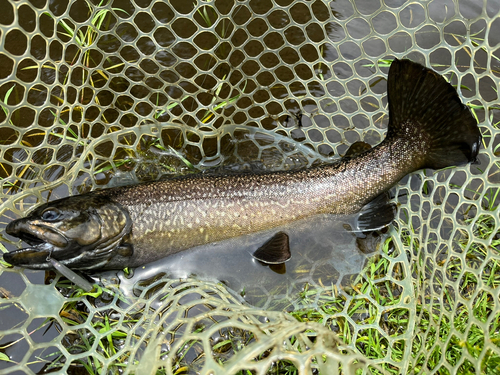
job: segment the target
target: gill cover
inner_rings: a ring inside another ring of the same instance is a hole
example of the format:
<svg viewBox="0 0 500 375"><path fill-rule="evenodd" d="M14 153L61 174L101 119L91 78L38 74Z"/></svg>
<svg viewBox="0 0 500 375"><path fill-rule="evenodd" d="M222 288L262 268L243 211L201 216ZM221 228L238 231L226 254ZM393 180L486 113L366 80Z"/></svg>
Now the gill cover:
<svg viewBox="0 0 500 375"><path fill-rule="evenodd" d="M53 268L48 259L52 258L72 269L90 269L102 267L114 256L127 257L132 255L132 250L129 245L123 251L122 242L131 231L132 224L127 210L110 199L106 195L97 193L91 193L83 195L70 197L43 204L30 213L27 217L13 221L5 228L8 234L19 238L31 246L4 254L5 261L16 266L37 269L46 269Z"/></svg>

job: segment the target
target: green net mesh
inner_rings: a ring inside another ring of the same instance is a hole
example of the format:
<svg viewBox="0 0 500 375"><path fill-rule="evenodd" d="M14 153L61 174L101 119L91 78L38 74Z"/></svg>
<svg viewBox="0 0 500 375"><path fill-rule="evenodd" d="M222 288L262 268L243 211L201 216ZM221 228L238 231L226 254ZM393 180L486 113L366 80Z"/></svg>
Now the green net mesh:
<svg viewBox="0 0 500 375"><path fill-rule="evenodd" d="M0 0L0 128L1 228L40 202L100 188L161 178L165 176L258 161L267 169L284 169L327 161L343 155L351 143L362 140L375 146L383 138L387 125L386 76L391 59L406 57L435 69L451 81L477 118L484 138L478 164L438 171L419 171L401 181L394 192L399 206L397 221L378 243L367 267L357 275L342 274L333 280L315 278L301 285L300 300L292 309L263 309L266 303L250 305L220 284L189 278L175 281L161 274L134 284L125 295L119 287L120 277L102 278L103 294L76 291L54 274L0 267L0 372L33 374L42 372L163 374L370 373L500 373L500 273L498 197L499 182L500 108L498 101L500 69L500 2L492 0L375 1L209 0L188 1L116 0L47 0L14 1ZM4 247L10 250L22 245L2 233ZM312 259L308 268L317 268L320 261Z"/></svg>

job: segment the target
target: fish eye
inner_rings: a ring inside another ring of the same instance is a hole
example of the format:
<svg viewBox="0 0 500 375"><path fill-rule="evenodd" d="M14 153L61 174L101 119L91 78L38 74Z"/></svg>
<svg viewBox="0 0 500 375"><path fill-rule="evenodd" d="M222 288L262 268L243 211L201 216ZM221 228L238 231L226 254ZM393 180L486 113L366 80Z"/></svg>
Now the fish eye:
<svg viewBox="0 0 500 375"><path fill-rule="evenodd" d="M61 215L60 211L54 208L46 208L48 209L44 210L41 216L41 218L42 220L50 222L57 221Z"/></svg>

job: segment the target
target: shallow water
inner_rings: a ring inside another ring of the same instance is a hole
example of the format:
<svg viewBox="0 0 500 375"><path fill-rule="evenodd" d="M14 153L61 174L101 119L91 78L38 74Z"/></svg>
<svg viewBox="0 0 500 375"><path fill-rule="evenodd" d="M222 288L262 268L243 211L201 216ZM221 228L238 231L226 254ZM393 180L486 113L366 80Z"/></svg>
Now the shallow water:
<svg viewBox="0 0 500 375"><path fill-rule="evenodd" d="M377 251L383 240L381 236L372 233L368 234L354 233L348 228L353 227L353 217L341 217L330 215L322 215L268 231L198 247L133 270L133 277L127 277L120 272L120 287L125 295L131 295L134 286L141 280L154 279L156 275L163 274L169 278L185 278L192 277L203 280L221 282L248 303L253 306L268 309L292 311L301 308L317 305L319 295L300 298L300 293L310 288L331 288L338 283L354 278L365 266L369 256ZM283 231L289 235L291 259L282 265L265 265L252 257L252 253L279 231ZM114 272L102 274L104 279L111 278Z"/></svg>

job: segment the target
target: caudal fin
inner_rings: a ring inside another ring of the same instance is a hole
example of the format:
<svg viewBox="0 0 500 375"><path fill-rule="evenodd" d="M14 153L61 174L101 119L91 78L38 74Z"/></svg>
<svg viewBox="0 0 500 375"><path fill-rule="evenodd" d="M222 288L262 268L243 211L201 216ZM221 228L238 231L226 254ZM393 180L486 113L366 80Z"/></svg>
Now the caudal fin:
<svg viewBox="0 0 500 375"><path fill-rule="evenodd" d="M429 168L438 169L467 163L475 160L480 147L481 135L476 121L468 108L463 104L454 88L441 76L432 70L412 61L395 59L390 68L388 78L389 123L387 138L400 137L408 138L410 142L419 142L423 154L421 159L422 163L418 168Z"/></svg>

